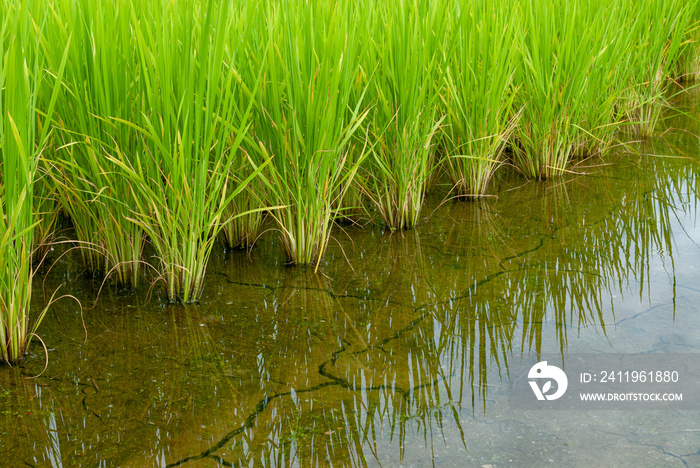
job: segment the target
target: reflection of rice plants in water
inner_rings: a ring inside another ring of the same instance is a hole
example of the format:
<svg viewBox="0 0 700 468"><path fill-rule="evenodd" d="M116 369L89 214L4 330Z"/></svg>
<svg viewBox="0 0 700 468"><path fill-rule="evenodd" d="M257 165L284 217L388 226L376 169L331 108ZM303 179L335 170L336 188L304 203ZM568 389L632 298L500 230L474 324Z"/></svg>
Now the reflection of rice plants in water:
<svg viewBox="0 0 700 468"><path fill-rule="evenodd" d="M608 186L600 184L597 190L573 190L571 182L566 185L559 183L543 196L543 201L552 196L560 200L547 204L557 206L557 212L543 207L545 225L541 232L541 246L519 261L527 268L514 266L507 275L511 284L516 284L515 302L523 321L523 342L539 353L545 339L539 334L542 322L553 321L556 325L558 341L562 353L567 347L567 323L579 327L597 324L605 331L602 310L613 295L624 294L631 281L639 282L640 301L649 280L649 266L652 256L656 253L668 258L672 271L674 263L671 218L676 208L675 199L679 177L655 177L647 181L632 177L626 181L611 179ZM639 176L655 172L641 172ZM621 201L619 193L625 194Z"/></svg>
<svg viewBox="0 0 700 468"><path fill-rule="evenodd" d="M503 379L507 377L508 356L512 354L515 325L511 288L499 290L501 273L497 273L500 256L506 252L511 255L515 254L506 243L505 232L493 204L483 200L471 203L457 202L446 208L448 218L456 221L439 241L441 248L440 257L436 258L440 274L430 279L436 292L436 302L432 317L436 334L436 352L452 388L451 398L461 406L467 397L474 412L479 405L485 409L488 392L489 374L493 374L493 367L497 368L497 373Z"/></svg>
<svg viewBox="0 0 700 468"><path fill-rule="evenodd" d="M350 321L353 330L345 330L332 359L320 365L321 375L329 380L307 380L314 374L304 373L308 383L305 389L296 376L291 390L270 401L266 411L279 417L274 423L261 414L255 420L275 432L260 436L260 426L248 430L257 448L232 442L236 460L247 460L254 451L276 460L315 460L333 444L338 460L357 459L371 447L382 428L373 422L380 419L402 442L415 423L424 428L432 417L437 425L471 398L472 408L487 404L489 377L507 378L509 357L519 349L541 352L548 321L553 324L560 350L566 348L569 329L597 326L606 331L602 314L606 292L611 293L617 281L627 273L624 263L628 253L619 249L616 241L603 235L607 230L594 219L619 208L614 189L604 198L602 212L585 210L596 203L573 197L567 184L534 185L527 197L542 199L542 215L531 227L542 235L523 245L496 246L514 235L488 203L453 204L449 216L463 221L454 231L455 239L440 239L440 245L452 245L455 249L447 258L465 258L452 268L440 265L440 278L433 278L425 262L435 256L427 253L416 229L411 237L389 235L383 248L396 263L388 263L381 250L370 253L357 274L379 268L388 283L381 286L376 283L357 289L366 293L362 302L369 304L360 308L362 316ZM292 293L279 294L273 303L307 312L312 304L330 311L329 317L348 312L339 302L309 301L309 297L324 296L329 285L307 285L304 292L297 284ZM578 235L573 228L576 219L590 218L591 228ZM401 325L400 307L413 311L415 319ZM569 250L559 240L570 236L579 250ZM641 240L641 248L655 252L658 245ZM412 286L417 291L433 291L427 295L413 295ZM587 196L599 198L601 193L589 189ZM483 255L468 255L465 245ZM459 241L460 235L472 240L468 245ZM602 241L607 240L614 248L605 250ZM337 385L350 392L336 393ZM375 288L385 292L379 295L370 292ZM496 272L484 278L483 271ZM358 397L364 404L357 408ZM549 263L556 256L558 264Z"/></svg>
<svg viewBox="0 0 700 468"><path fill-rule="evenodd" d="M249 398L232 421L237 421L217 444L216 456L234 463L247 463L254 457L274 463L296 462L305 465L330 457L330 461L354 460L362 462L378 456L371 448L383 432L402 442L417 429L430 445L436 435L429 432L429 427L448 416L452 403L441 399L439 382L444 380L441 367L431 349L433 331L418 329L423 319L405 320L397 315L393 323L387 320L385 309L378 307L370 317L357 317L352 309L343 305L346 301L335 298L328 281L309 271L293 275L265 295L264 321L247 331L245 340L256 344L246 353L249 366L255 367L258 379L249 378L246 372L239 381L246 394L256 396L260 401ZM382 304L385 299L373 298L372 303ZM423 311L415 315L427 317Z"/></svg>
<svg viewBox="0 0 700 468"><path fill-rule="evenodd" d="M674 250L676 241L672 236L673 226L682 215L697 212L698 191L700 179L696 163L688 164L687 157L667 157L669 146L655 142L644 142L632 148L628 157L649 165L656 170L637 174L633 182L636 189L636 197L629 197L616 214L617 225L624 235L619 242L623 245L627 261L627 269L631 271L633 276L641 281L639 292L640 300L643 296L645 284L648 284L650 277L649 265L654 253L668 259L666 266L669 272L675 272Z"/></svg>
<svg viewBox="0 0 700 468"><path fill-rule="evenodd" d="M545 184L529 184L508 200L507 205L519 206L519 197L532 201L541 200L541 211L533 203L528 213L519 213L512 224L504 225L502 220L512 218L489 210L489 205L454 204L446 215L457 223L434 243L445 259L439 276L430 282L438 297L450 296L440 302L436 314L440 326L442 343L438 349L450 350L443 357L452 367L451 375L467 376L474 402L485 398L487 389L487 363L498 366L500 372L507 372L509 355L516 351L541 353L546 343L554 343L542 334L550 329L559 352L564 353L568 345L569 330L596 327L607 333L604 311L612 305L612 296L625 293L631 281L639 282L640 296L648 283L649 264L655 252L668 257L673 270L670 217L675 209L678 178L656 177L646 183L633 179L609 179L592 187L574 187L581 178Z"/></svg>

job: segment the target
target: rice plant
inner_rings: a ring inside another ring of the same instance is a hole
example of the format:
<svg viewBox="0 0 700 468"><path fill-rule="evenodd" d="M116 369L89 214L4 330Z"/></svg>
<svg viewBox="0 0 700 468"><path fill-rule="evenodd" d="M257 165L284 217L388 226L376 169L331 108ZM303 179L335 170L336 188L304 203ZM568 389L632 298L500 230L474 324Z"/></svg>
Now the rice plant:
<svg viewBox="0 0 700 468"><path fill-rule="evenodd" d="M700 1L696 0L691 0L687 6L689 16L680 46L678 52L678 57L675 68L673 72L673 78L679 81L696 81L700 76Z"/></svg>
<svg viewBox="0 0 700 468"><path fill-rule="evenodd" d="M220 0L209 0L199 3L164 1L144 13L145 18L134 26L140 61L140 84L144 92L142 125L121 121L139 130L146 142L142 151L128 154L118 150L107 158L124 173L134 197L135 206L129 218L146 233L156 252L161 278L165 282L168 300L186 303L197 301L201 294L206 266L215 239L222 228L223 213L229 203L261 169L261 164L246 180L229 179L238 148L247 131L250 101L241 90L226 54L227 39L231 31L232 5ZM230 191L232 183L238 184Z"/></svg>
<svg viewBox="0 0 700 468"><path fill-rule="evenodd" d="M401 0L396 2L386 3L379 2L372 7L376 12L377 19L372 27L371 48L365 59L365 70L373 70L368 87L368 96L374 106L368 124L371 143L364 179L364 191L375 206L389 229L404 229L413 227L418 222L429 178L434 168L431 163L440 121L436 114L438 91L438 64L439 52L444 37L442 12L437 2Z"/></svg>
<svg viewBox="0 0 700 468"><path fill-rule="evenodd" d="M579 128L578 140L574 147L574 156L584 159L593 156L603 156L609 148L615 145L616 134L620 131L623 121L619 108L620 101L627 91L631 77L630 70L624 59L634 45L632 37L627 33L628 27L632 27L632 22L621 2L588 2L583 5L583 20L594 33L588 39L587 46L589 50L589 65L586 76L585 93L581 98L581 120L577 124Z"/></svg>
<svg viewBox="0 0 700 468"><path fill-rule="evenodd" d="M129 181L105 155L120 151L128 154L139 150L143 141L132 126L124 124L119 120L138 118L141 111L139 106L140 92L136 67L138 59L130 25L133 12L123 3L100 2L97 9L92 1L59 2L56 6L54 21L43 41L44 51L48 61L60 58L61 46L71 37L70 64L65 80L65 91L61 93L57 111L59 148L48 164L62 208L71 217L86 268L93 273L111 275L119 286L135 287L138 282L144 238L142 228L128 219L135 204ZM62 28L62 23L71 24L70 30Z"/></svg>
<svg viewBox="0 0 700 468"><path fill-rule="evenodd" d="M504 161L504 150L515 125L514 99L516 91L513 87L513 78L517 60L517 49L513 46L519 33L515 4L509 8L497 7L485 0L473 0L468 2L456 2L452 30L449 35L453 39L447 42L446 59L441 75L444 84L442 96L446 117L443 127L444 166L457 196L480 196L485 194L489 182L494 172Z"/></svg>
<svg viewBox="0 0 700 468"><path fill-rule="evenodd" d="M269 205L281 207L270 213L278 226L289 262L300 264L319 264L330 239L331 222L336 216L333 206L339 206L356 172L359 160L352 166L348 163L351 139L365 117L361 100L349 109L351 101L351 85L358 74L358 58L361 38L352 21L362 10L351 2L334 4L318 1L281 0L264 4L267 29L264 37L271 52L267 55L264 82L261 93L255 136L259 143L259 153L273 160L262 173Z"/></svg>
<svg viewBox="0 0 700 468"><path fill-rule="evenodd" d="M483 0L424 0L323 2L319 0L276 0L227 2L223 0L38 0L27 5L17 0L4 0L2 5L4 97L3 105L15 106L3 118L3 153L19 152L7 141L21 139L24 153L39 153L48 143L52 150L25 171L33 175L25 196L13 177L3 174L5 224L13 220L13 202L31 200L33 243L45 245L59 209L70 216L87 270L111 276L119 286L136 287L143 263L150 261L166 284L168 300L190 302L198 299L213 241L223 229L229 247L249 247L259 234L264 212L276 223L290 263L319 265L330 239L333 219L356 221L366 215L365 203L373 205L389 229L406 229L418 224L425 193L445 169L458 196L483 196L495 169L508 161L530 178L547 179L571 170L572 160L606 152L623 122L637 134L649 134L659 117L659 105L682 54L690 56L697 32L698 1L570 0L529 0L494 6ZM29 80L31 93L14 92L18 82L9 72ZM146 241L154 246L155 259L142 259ZM13 99L33 99L23 112ZM38 164L43 164L41 184L36 185ZM26 117L38 109L38 120Z"/></svg>
<svg viewBox="0 0 700 468"><path fill-rule="evenodd" d="M265 41L261 39L266 31L258 4L251 2L241 2L237 7L227 48L228 60L232 65L231 71L246 102L255 102L259 99L258 88L252 86L257 82L267 53ZM256 177L226 206L223 217L223 231L227 247L234 249L250 249L261 232L267 201L265 187L260 178ZM254 135L256 122L251 118L251 126L232 163L231 173L239 180L243 180L255 172L256 164L252 158L257 146ZM230 186L228 191L233 192L236 187Z"/></svg>
<svg viewBox="0 0 700 468"><path fill-rule="evenodd" d="M551 1L531 0L520 4L524 31L520 37L521 65L516 78L518 89L517 106L522 109L521 119L514 136L513 163L528 178L545 179L565 173L570 162L578 155L599 152L610 144L610 136L620 125L620 120L614 111L624 84L624 58L630 41L625 37L631 16L615 2L608 6L602 2L592 4L577 0L566 2L563 6ZM621 56L623 62L614 66Z"/></svg>
<svg viewBox="0 0 700 468"><path fill-rule="evenodd" d="M41 82L45 79L35 26L41 24L42 18L33 16L27 1L21 4L3 5L0 29L0 164L2 168L0 184L0 298L0 360L11 365L19 362L34 337L48 308L44 308L30 325L29 317L33 275L32 254L35 227L38 223L33 198L38 162L49 135L49 122L56 97L56 91L65 63L65 53L57 71L51 96L42 117L36 109Z"/></svg>
<svg viewBox="0 0 700 468"><path fill-rule="evenodd" d="M53 190L53 184L48 181L49 177L44 173L42 175L41 161L40 166L37 170L37 176L35 177L34 194L34 209L37 222L34 228L33 250L32 255L34 264L40 264L47 256L55 237L55 228L58 218L59 213L58 204L55 192Z"/></svg>
<svg viewBox="0 0 700 468"><path fill-rule="evenodd" d="M245 190L237 194L225 208L222 219L223 225L223 231L227 247L235 249L248 249L252 247L261 232L265 215L264 194L264 187L259 178L251 179ZM232 169L232 173L245 178L255 171L248 161L246 156L240 155L237 162ZM229 193L235 192L236 187L230 185Z"/></svg>
<svg viewBox="0 0 700 468"><path fill-rule="evenodd" d="M340 224L358 224L369 221L371 217L370 208L371 204L365 192L367 172L362 169L368 150L368 145L374 143L368 136L368 120L364 120L363 125L353 136L347 154L347 161L344 169L346 174L351 176L337 188L337 195L344 193L343 197L334 197L333 209L337 212L336 222ZM372 76L376 71L376 64L367 61L366 57L370 49L367 41L361 49L362 54L359 61L357 73L354 80L350 84L351 88L350 101L348 109L349 114L358 106L368 108L372 105L366 97L368 85ZM361 15L355 17L354 23L358 37L370 38L372 33L375 19L372 15ZM366 8L371 8L373 3L365 3Z"/></svg>
<svg viewBox="0 0 700 468"><path fill-rule="evenodd" d="M683 2L679 0L667 0L669 1L630 2L628 15L635 20L628 30L634 45L630 50L628 62L631 69L632 78L629 91L620 103L623 111L629 123L626 128L635 135L647 136L653 133L666 102L665 97L671 83L670 74L675 68L686 29L696 6L691 2Z"/></svg>

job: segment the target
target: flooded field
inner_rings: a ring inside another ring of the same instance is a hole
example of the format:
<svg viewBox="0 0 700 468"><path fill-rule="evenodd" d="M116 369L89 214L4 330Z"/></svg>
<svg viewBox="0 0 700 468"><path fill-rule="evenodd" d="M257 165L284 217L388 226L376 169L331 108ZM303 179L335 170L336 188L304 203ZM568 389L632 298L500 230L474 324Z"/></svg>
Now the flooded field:
<svg viewBox="0 0 700 468"><path fill-rule="evenodd" d="M556 353L564 361L574 353L700 353L700 228L697 223L700 154L697 97L685 97L675 105L690 115L669 119L663 137L636 143L602 161L594 159L573 169L585 173L546 183L530 182L504 171L490 197L477 202L443 201L440 189L428 201L419 228L394 234L372 225L336 227L318 275L310 269L286 266L284 251L274 232L265 233L250 254L214 249L201 301L196 305L168 305L158 288L123 294L81 274L80 262L70 253L53 259L35 279L34 306L41 307L56 287L81 299L83 312L69 299L54 305L39 331L48 348L48 369L40 376L46 357L37 341L20 369L0 368L0 455L3 466L184 466L700 466L700 416L699 411L522 411L508 405L509 367L544 353Z"/></svg>

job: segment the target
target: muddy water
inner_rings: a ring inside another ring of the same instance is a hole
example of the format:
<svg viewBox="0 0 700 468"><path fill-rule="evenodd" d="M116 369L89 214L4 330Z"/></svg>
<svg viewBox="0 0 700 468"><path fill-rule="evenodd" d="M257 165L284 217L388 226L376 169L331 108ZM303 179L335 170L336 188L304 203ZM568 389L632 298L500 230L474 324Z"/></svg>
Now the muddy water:
<svg viewBox="0 0 700 468"><path fill-rule="evenodd" d="M670 118L664 138L637 143L606 160L583 163L575 169L583 173L556 182L530 183L504 172L494 185L494 196L480 202L441 202L441 195L429 200L420 228L393 235L373 227L336 229L320 275L285 266L283 252L273 233L266 234L250 254L216 252L211 262L203 299L197 306L168 306L155 289L123 294L105 287L97 298L99 284L81 276L77 261L70 254L54 261L51 271L35 284L36 308L55 287L82 299L83 313L69 300L56 304L40 329L49 350L49 368L39 378L25 379L42 371L45 355L37 344L20 369L0 368L0 465L5 466L640 466L700 466L700 413L696 411L528 411L512 409L508 401L509 367L538 353L558 353L564 361L573 353L700 353L700 228L697 224L700 149L698 124L689 117ZM697 97L685 97L675 105L697 119Z"/></svg>

